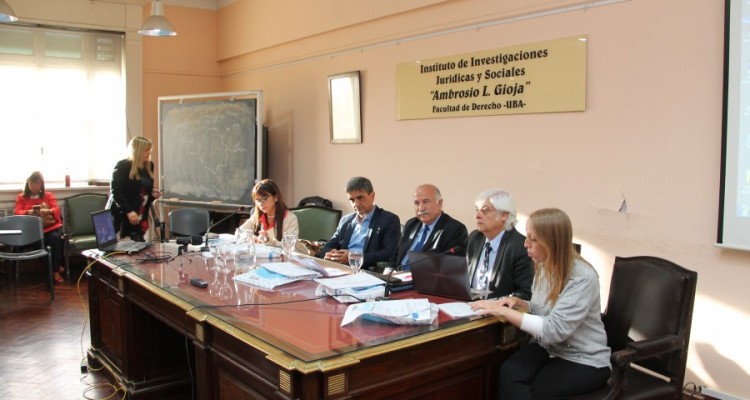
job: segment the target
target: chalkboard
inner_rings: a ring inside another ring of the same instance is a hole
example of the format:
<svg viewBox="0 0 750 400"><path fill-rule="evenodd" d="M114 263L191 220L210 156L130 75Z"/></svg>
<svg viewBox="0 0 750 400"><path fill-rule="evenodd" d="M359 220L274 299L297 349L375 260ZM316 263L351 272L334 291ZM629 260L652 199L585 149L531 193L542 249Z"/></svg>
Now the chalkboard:
<svg viewBox="0 0 750 400"><path fill-rule="evenodd" d="M260 92L242 92L242 93L179 97L159 97L159 114L160 118L159 141L160 156L159 163L160 178L165 200L172 200L240 205L252 205L251 190L256 180L262 176L262 154L259 150L258 136ZM250 98L238 98L248 93L252 93Z"/></svg>

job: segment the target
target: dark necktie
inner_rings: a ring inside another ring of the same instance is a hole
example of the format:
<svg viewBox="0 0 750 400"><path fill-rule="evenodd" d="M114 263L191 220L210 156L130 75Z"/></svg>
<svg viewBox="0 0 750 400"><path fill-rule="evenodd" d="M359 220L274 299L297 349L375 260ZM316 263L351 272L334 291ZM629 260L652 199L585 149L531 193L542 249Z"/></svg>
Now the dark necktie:
<svg viewBox="0 0 750 400"><path fill-rule="evenodd" d="M489 266L489 261L490 253L492 249L490 244L488 241L485 245L485 248L483 261L478 271L477 285L477 289L484 290L488 290L489 274L490 269Z"/></svg>
<svg viewBox="0 0 750 400"><path fill-rule="evenodd" d="M422 248L424 244L429 233L429 226L424 225L422 231L421 235L418 241L413 249L413 251L421 251Z"/></svg>

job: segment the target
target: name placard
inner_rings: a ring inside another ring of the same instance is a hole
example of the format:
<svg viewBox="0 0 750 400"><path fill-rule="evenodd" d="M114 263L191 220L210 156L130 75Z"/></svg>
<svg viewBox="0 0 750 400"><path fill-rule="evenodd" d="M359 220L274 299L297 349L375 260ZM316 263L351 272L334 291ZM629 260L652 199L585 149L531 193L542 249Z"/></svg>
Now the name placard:
<svg viewBox="0 0 750 400"><path fill-rule="evenodd" d="M479 52L399 64L397 68L397 120L413 119L531 113L584 111L586 96L586 67L587 35L572 37Z"/></svg>

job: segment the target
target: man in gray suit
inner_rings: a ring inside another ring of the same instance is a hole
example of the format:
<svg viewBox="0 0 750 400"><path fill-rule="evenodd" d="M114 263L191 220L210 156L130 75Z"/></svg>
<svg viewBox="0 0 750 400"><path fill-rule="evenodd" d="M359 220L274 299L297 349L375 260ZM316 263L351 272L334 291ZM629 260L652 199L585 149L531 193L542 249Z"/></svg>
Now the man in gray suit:
<svg viewBox="0 0 750 400"><path fill-rule="evenodd" d="M530 259L524 246L525 236L515 229L516 217L515 203L508 192L498 189L490 189L479 194L475 201L476 210L475 217L477 229L469 235L467 250L467 259L472 288L490 291L489 298L493 298L511 295L527 300L531 298L531 289L534 273Z"/></svg>

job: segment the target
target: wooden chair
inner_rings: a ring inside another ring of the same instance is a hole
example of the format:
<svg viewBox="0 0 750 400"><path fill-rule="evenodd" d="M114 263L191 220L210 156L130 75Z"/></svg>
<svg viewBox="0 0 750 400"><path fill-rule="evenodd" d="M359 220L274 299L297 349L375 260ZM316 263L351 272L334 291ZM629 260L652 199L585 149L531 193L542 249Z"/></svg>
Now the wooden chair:
<svg viewBox="0 0 750 400"><path fill-rule="evenodd" d="M105 209L107 199L107 195L98 193L82 193L64 199L63 228L63 244L65 259L65 264L67 279L70 280L70 268L69 261L70 255L74 252L79 252L84 250L96 248L97 244L91 217L91 213Z"/></svg>
<svg viewBox="0 0 750 400"><path fill-rule="evenodd" d="M0 219L0 230L20 230L21 234L14 234L0 235L0 243L11 247L11 251L5 252L0 252L0 260L12 261L14 269L18 267L20 261L30 260L45 257L47 266L48 274L47 285L50 292L50 302L54 302L54 275L50 248L44 244L44 240L43 223L41 218L35 216L25 215L15 215L1 218ZM40 248L31 248L31 246L38 242L41 244Z"/></svg>
<svg viewBox="0 0 750 400"><path fill-rule="evenodd" d="M654 257L642 256L626 258L616 257L606 311L602 316L612 353L612 375L606 387L596 392L583 396L571 397L578 400L587 399L681 399L686 366L697 279L697 273L686 269L669 261Z"/></svg>

